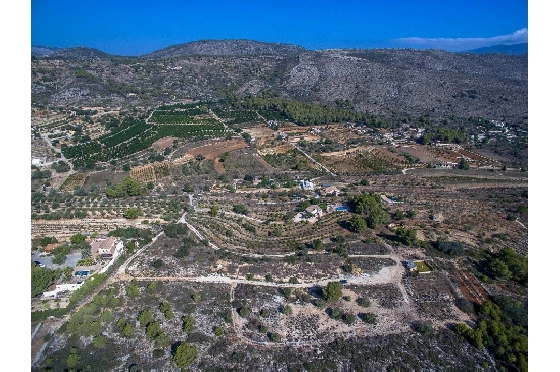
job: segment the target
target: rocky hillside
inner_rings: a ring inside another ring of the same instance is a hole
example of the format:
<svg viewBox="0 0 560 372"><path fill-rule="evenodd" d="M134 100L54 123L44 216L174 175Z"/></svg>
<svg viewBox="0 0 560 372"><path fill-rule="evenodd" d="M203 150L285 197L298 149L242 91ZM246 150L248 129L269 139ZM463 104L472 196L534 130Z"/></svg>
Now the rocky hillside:
<svg viewBox="0 0 560 372"><path fill-rule="evenodd" d="M224 40L220 41L202 41L174 46L140 57L116 57L89 48L77 48L58 50L50 55L32 56L32 103L38 105L60 106L75 105L110 105L151 107L175 99L214 99L225 92L243 95L271 91L283 96L312 102L331 104L343 100L358 110L385 115L401 112L417 116L428 115L432 118L463 117L476 116L526 124L528 95L528 55L454 53L435 50L426 51L394 49L309 51L295 45L263 43L244 40Z"/></svg>
<svg viewBox="0 0 560 372"><path fill-rule="evenodd" d="M186 56L191 55L226 56L257 55L277 55L281 56L298 54L305 51L305 48L291 44L277 43L267 43L249 40L238 39L232 40L204 40L177 45L171 46L144 56L147 59L155 59Z"/></svg>

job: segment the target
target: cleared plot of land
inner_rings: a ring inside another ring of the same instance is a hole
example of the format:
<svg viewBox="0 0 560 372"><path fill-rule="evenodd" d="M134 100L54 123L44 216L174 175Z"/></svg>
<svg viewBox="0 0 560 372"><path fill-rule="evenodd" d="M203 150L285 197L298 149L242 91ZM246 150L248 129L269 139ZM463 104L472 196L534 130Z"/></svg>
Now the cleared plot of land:
<svg viewBox="0 0 560 372"><path fill-rule="evenodd" d="M480 283L476 277L472 273L462 270L455 273L450 274L451 278L459 285L459 289L465 298L474 303L480 305L489 298L489 294L483 286Z"/></svg>
<svg viewBox="0 0 560 372"><path fill-rule="evenodd" d="M195 148L189 151L184 155L180 158L174 160L173 163L176 164L182 164L200 155L205 159L212 160L224 153L247 147L247 143L243 140L230 140Z"/></svg>
<svg viewBox="0 0 560 372"><path fill-rule="evenodd" d="M64 181L61 186L60 185L59 191L66 191L71 192L75 190L77 188L81 188L83 185L86 179L89 175L85 173L73 173L75 174L70 174Z"/></svg>
<svg viewBox="0 0 560 372"><path fill-rule="evenodd" d="M156 141L152 144L152 148L153 148L158 151L161 151L168 147L172 146L174 140L178 140L180 138L176 137L169 136L167 137L161 138Z"/></svg>
<svg viewBox="0 0 560 372"><path fill-rule="evenodd" d="M438 159L424 149L424 146L420 147L421 146L403 146L398 149L400 152L408 154L416 158L421 162L427 163L434 162L438 161Z"/></svg>
<svg viewBox="0 0 560 372"><path fill-rule="evenodd" d="M323 156L322 154L317 156L318 161L337 174L346 175L344 174L363 175L367 175L383 173L395 173L404 167L404 161L396 155L385 150L377 148L371 151L355 152L342 156Z"/></svg>

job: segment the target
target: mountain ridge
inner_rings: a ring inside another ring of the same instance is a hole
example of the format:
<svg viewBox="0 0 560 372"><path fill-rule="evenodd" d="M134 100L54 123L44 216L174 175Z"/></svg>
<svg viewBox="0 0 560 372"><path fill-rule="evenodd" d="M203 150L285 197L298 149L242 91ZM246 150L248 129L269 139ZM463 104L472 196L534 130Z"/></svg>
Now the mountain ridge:
<svg viewBox="0 0 560 372"><path fill-rule="evenodd" d="M58 50L51 54L32 57L32 101L52 105L100 105L105 104L149 106L167 102L172 99L217 99L225 93L241 96L270 92L286 98L329 105L344 101L359 111L391 116L395 112L405 112L411 115L428 115L442 120L447 117L480 117L526 123L528 92L528 55L455 53L439 50L391 49L333 49L314 51L291 45L226 40L180 44L154 54L137 57L114 56L89 48L75 48Z"/></svg>
<svg viewBox="0 0 560 372"><path fill-rule="evenodd" d="M31 52L32 56L38 56L51 55L57 52L75 50L81 48L89 50L96 50L98 55L103 55L119 57L136 58L140 57L154 59L160 58L193 55L255 55L259 54L274 55L292 55L306 51L313 51L318 52L325 51L348 50L424 50L426 49L404 48L392 48L388 47L376 48L340 48L308 49L296 44L277 42L268 42L246 39L203 39L200 40L171 45L139 56L131 56L108 53L98 49L85 46L67 47L68 48L37 45L31 45ZM513 54L528 54L528 43L520 43L518 44L498 44L487 47L461 51L452 53L463 53L486 54L492 53ZM430 49L435 50L448 51L441 49Z"/></svg>
<svg viewBox="0 0 560 372"><path fill-rule="evenodd" d="M487 47L478 48L470 50L459 52L462 53L485 54L497 53L501 54L520 55L524 55L528 54L528 43L519 43L517 44L500 44L494 45Z"/></svg>

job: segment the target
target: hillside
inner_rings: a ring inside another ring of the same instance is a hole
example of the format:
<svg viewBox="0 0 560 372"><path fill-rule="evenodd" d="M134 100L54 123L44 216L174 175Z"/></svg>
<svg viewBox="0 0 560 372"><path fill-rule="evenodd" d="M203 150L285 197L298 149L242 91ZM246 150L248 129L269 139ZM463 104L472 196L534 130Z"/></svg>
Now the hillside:
<svg viewBox="0 0 560 372"><path fill-rule="evenodd" d="M204 40L176 45L165 48L149 54L143 57L150 59L155 59L193 55L225 56L228 55L234 56L249 55L293 55L305 51L305 48L295 45L280 43L267 43L249 40L238 39L232 40Z"/></svg>
<svg viewBox="0 0 560 372"><path fill-rule="evenodd" d="M462 53L486 54L496 53L517 55L520 54L524 55L528 54L528 43L521 43L517 44L503 45L504 44L489 46L491 47L484 47L466 51Z"/></svg>
<svg viewBox="0 0 560 372"><path fill-rule="evenodd" d="M174 99L215 99L223 90L240 95L272 91L282 96L311 102L333 104L337 101L346 100L357 110L383 115L401 112L416 116L429 115L432 119L471 116L505 120L526 125L528 88L528 56L495 54L483 55L432 50L423 51L390 49L309 51L297 46L254 42L243 40L203 41L174 46L140 57L117 57L87 48L74 48L32 58L32 103L55 106L76 105L99 105L152 106Z"/></svg>

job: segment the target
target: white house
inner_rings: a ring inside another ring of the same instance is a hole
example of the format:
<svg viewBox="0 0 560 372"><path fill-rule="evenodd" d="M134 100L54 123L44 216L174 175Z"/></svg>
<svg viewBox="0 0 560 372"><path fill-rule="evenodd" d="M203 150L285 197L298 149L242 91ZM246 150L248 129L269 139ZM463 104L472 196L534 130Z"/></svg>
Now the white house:
<svg viewBox="0 0 560 372"><path fill-rule="evenodd" d="M119 254L122 250L124 245L123 241L114 237L109 237L105 239L95 239L91 244L91 251L93 258L97 258L98 255L101 255L102 258L111 258L115 253Z"/></svg>
<svg viewBox="0 0 560 372"><path fill-rule="evenodd" d="M314 217L320 217L323 215L323 211L322 210L319 206L315 205L312 205L305 209L306 212L310 214Z"/></svg>
<svg viewBox="0 0 560 372"><path fill-rule="evenodd" d="M306 180L300 180L300 185L303 190L314 190L315 186L313 182Z"/></svg>

